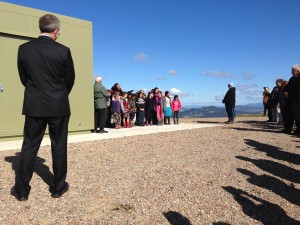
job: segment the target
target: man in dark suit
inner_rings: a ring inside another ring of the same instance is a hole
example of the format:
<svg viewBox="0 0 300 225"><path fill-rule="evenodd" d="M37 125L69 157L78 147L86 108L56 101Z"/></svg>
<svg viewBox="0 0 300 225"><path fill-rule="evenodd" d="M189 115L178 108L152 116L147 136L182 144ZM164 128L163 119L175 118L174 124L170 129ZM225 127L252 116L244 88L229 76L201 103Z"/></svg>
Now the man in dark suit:
<svg viewBox="0 0 300 225"><path fill-rule="evenodd" d="M75 74L73 62L70 49L60 44L55 41L60 34L60 21L55 15L46 14L39 19L39 26L41 34L38 38L24 44L19 47L18 58L18 68L20 79L25 88L23 107L22 113L25 117L22 150L21 150L19 167L16 173L15 185L12 189L12 193L19 201L23 201L27 200L31 188L29 184L33 174L34 166L38 151L48 124L53 163L53 170L54 176L50 190L52 198L60 198L68 189L68 183L66 182L67 168L67 146L68 126L70 114L70 109L68 96L73 86L75 78Z"/></svg>

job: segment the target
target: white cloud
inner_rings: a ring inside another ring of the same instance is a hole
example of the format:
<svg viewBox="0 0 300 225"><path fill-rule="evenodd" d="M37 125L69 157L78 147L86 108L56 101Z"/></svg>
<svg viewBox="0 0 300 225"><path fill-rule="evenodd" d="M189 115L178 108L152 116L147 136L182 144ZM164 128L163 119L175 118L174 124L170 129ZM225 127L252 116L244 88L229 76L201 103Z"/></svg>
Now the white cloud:
<svg viewBox="0 0 300 225"><path fill-rule="evenodd" d="M225 72L223 71L209 70L205 70L207 71L204 71L200 74L213 77L228 78L233 78L235 77L234 74Z"/></svg>
<svg viewBox="0 0 300 225"><path fill-rule="evenodd" d="M169 75L177 76L178 75L178 71L173 69L170 69L168 72Z"/></svg>
<svg viewBox="0 0 300 225"><path fill-rule="evenodd" d="M253 84L249 85L245 84L240 84L238 85L237 86L237 91L238 91L240 95L249 95L253 96L256 95L260 95L263 93L257 89L258 85L259 84Z"/></svg>
<svg viewBox="0 0 300 225"><path fill-rule="evenodd" d="M139 53L135 55L134 56L134 60L137 61L143 61L147 60L148 57L147 54L146 54L142 52Z"/></svg>
<svg viewBox="0 0 300 225"><path fill-rule="evenodd" d="M184 93L180 90L176 88L171 88L170 91L170 93L172 96L177 95L181 97L186 97L190 96L190 94Z"/></svg>
<svg viewBox="0 0 300 225"><path fill-rule="evenodd" d="M242 78L246 80L252 80L255 76L256 78L256 74L251 73L249 72L244 72L246 73L242 73Z"/></svg>

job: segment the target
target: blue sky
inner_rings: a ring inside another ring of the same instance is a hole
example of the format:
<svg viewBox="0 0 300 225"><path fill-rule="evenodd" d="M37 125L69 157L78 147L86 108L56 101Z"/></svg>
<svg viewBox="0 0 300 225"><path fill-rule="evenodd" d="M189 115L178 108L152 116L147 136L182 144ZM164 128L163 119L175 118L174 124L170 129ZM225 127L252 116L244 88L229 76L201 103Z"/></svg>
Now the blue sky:
<svg viewBox="0 0 300 225"><path fill-rule="evenodd" d="M157 86L164 91L170 91L173 95L178 93L183 105L221 105L221 101L227 90L227 84L233 82L237 89L237 104L242 104L262 102L262 96L263 86L273 87L277 78L289 79L291 75L290 71L293 64L300 64L300 4L299 0L153 0L69 0L61 1L11 0L6 2L56 13L93 22L94 70L94 75L99 75L103 77L103 83L108 89L116 82L120 83L123 90L138 90L143 89L147 91Z"/></svg>

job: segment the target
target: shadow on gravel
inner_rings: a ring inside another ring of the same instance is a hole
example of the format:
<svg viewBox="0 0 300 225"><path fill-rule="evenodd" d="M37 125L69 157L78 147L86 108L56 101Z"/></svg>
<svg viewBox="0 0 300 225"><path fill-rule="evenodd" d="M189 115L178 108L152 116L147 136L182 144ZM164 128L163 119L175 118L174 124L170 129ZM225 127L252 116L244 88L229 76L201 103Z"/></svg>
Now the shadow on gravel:
<svg viewBox="0 0 300 225"><path fill-rule="evenodd" d="M212 223L212 225L230 225L232 224L221 222L216 222Z"/></svg>
<svg viewBox="0 0 300 225"><path fill-rule="evenodd" d="M287 152L282 150L282 149L275 146L270 145L262 143L249 139L245 139L245 143L250 146L254 147L256 151L264 152L268 155L267 156L274 158L274 159L286 161L295 164L300 165L300 155L298 154Z"/></svg>
<svg viewBox="0 0 300 225"><path fill-rule="evenodd" d="M258 129L242 128L237 128L238 130L253 131L271 132L276 132L281 133L282 129L283 129L283 125L277 124L273 122L259 121L249 121L245 120L247 121L240 121L240 123L243 123L251 126Z"/></svg>
<svg viewBox="0 0 300 225"><path fill-rule="evenodd" d="M48 166L44 164L45 161L46 160L37 156L35 164L34 172L39 176L40 176L43 181L48 185L51 186L51 183L53 179L53 175L50 171ZM12 165L12 170L14 170L16 174L17 172L17 171L19 163L20 153L16 153L15 156L9 156L5 157L5 161L11 163Z"/></svg>
<svg viewBox="0 0 300 225"><path fill-rule="evenodd" d="M210 121L191 121L194 122L202 124L224 124L224 122Z"/></svg>
<svg viewBox="0 0 300 225"><path fill-rule="evenodd" d="M163 214L167 220L168 220L171 225L192 225L189 219L184 216L181 214L177 212L173 211L167 211L169 212L164 212Z"/></svg>
<svg viewBox="0 0 300 225"><path fill-rule="evenodd" d="M246 169L244 169L238 168L237 171L249 177L247 180L250 183L257 186L271 191L290 202L291 203L300 206L300 190L295 188L293 185L290 186L278 179L274 177L267 175L258 175Z"/></svg>
<svg viewBox="0 0 300 225"><path fill-rule="evenodd" d="M284 224L287 225L298 224L300 222L288 216L284 210L279 206L268 201L262 199L254 195L248 193L240 189L235 188L230 186L227 186L222 188L233 196L233 197L241 206L244 213L245 214L250 217L265 224L272 225Z"/></svg>
<svg viewBox="0 0 300 225"><path fill-rule="evenodd" d="M262 132L277 133L281 133L281 131L273 129L272 130L270 129L262 129L246 128L234 127L233 129L241 131L249 131Z"/></svg>
<svg viewBox="0 0 300 225"><path fill-rule="evenodd" d="M258 159L252 159L247 157L241 156L236 156L238 159L253 163L255 165L261 169L278 177L280 177L294 183L300 183L300 175L299 177L300 171L282 164L268 160Z"/></svg>

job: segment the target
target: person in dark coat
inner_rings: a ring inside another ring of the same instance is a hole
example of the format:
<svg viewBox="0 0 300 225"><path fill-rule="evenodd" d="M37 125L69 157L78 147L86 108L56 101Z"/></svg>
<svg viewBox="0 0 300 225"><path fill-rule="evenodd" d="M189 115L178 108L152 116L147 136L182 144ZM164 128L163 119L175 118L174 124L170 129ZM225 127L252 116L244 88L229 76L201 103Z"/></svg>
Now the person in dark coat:
<svg viewBox="0 0 300 225"><path fill-rule="evenodd" d="M152 127L153 123L153 120L154 108L153 93L151 92L149 92L146 100L145 112L146 120L146 125L151 125Z"/></svg>
<svg viewBox="0 0 300 225"><path fill-rule="evenodd" d="M99 76L95 78L94 91L94 128L93 132L96 133L108 133L106 132L108 131L104 130L106 118L107 108L107 103L109 98L107 89L102 85L102 77L99 77ZM98 127L101 130L97 130Z"/></svg>
<svg viewBox="0 0 300 225"><path fill-rule="evenodd" d="M225 104L227 115L228 113L228 121L225 122L228 123L234 123L235 111L234 111L236 99L235 94L236 89L237 88L233 87L233 83L229 83L231 84L228 84L228 89L229 89L226 94L222 102L223 103Z"/></svg>
<svg viewBox="0 0 300 225"><path fill-rule="evenodd" d="M18 52L18 59L17 63L20 79L25 88L23 108L22 114L25 115L25 122L23 136L23 142L20 157L19 167L16 172L15 186L11 190L12 194L20 201L24 201L28 199L31 188L29 184L32 177L37 154L48 124L53 164L53 170L54 176L50 187L51 197L58 198L62 196L68 189L68 183L66 182L67 170L67 146L68 126L70 114L69 98L68 97L72 89L75 79L75 73L70 48L56 42L60 34L60 20L55 16L50 14L46 14L39 19L39 26L41 33L39 37L20 46Z"/></svg>
<svg viewBox="0 0 300 225"><path fill-rule="evenodd" d="M295 133L300 135L300 75L300 65L297 65L297 64L292 66L292 76L289 80L287 85L283 93L286 100L285 105L285 122L283 132L286 133L291 133L293 128L294 122L296 125L296 129Z"/></svg>

